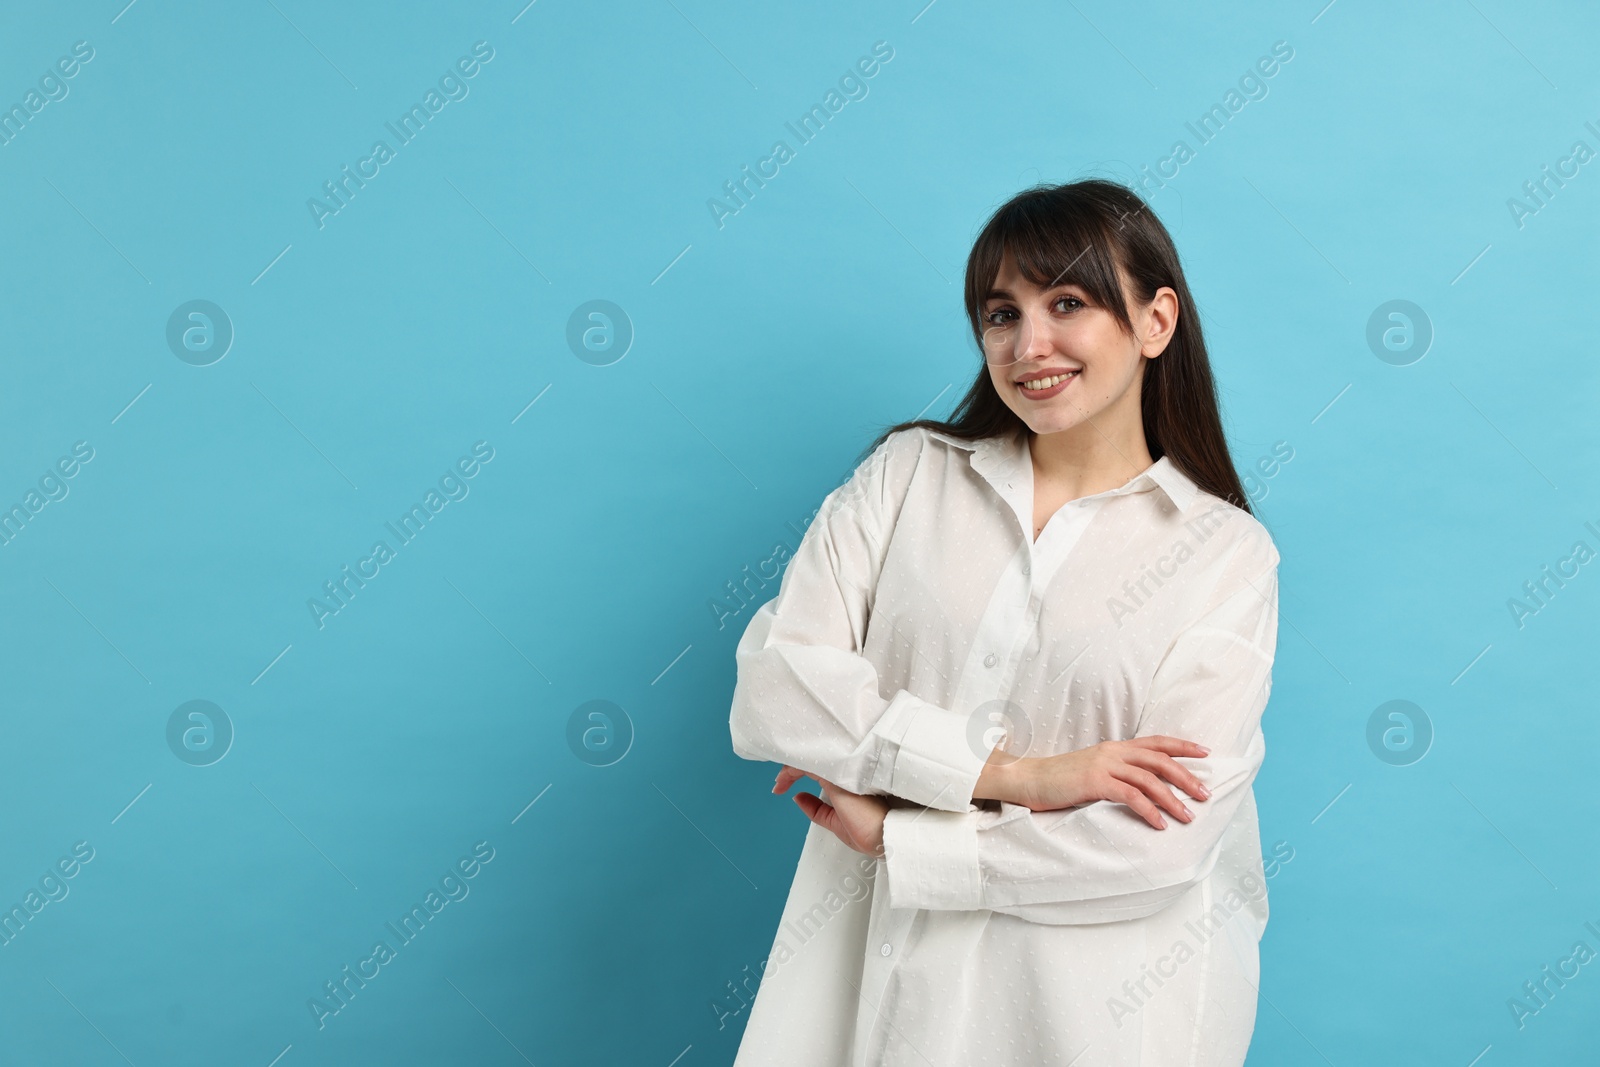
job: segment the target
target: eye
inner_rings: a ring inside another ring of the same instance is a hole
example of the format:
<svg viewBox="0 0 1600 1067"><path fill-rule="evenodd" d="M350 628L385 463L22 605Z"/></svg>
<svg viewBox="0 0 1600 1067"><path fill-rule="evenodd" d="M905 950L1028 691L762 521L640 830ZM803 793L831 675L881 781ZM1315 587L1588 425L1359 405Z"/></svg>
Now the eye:
<svg viewBox="0 0 1600 1067"><path fill-rule="evenodd" d="M1070 308L1066 310L1074 310L1089 306L1081 300L1075 297L1068 295L1064 295L1057 298L1053 305L1059 305L1065 301L1069 301L1077 305L1077 308Z"/></svg>
<svg viewBox="0 0 1600 1067"><path fill-rule="evenodd" d="M984 315L984 322L993 327L1008 325L1015 318L1015 312L1009 308L1003 307L992 310Z"/></svg>

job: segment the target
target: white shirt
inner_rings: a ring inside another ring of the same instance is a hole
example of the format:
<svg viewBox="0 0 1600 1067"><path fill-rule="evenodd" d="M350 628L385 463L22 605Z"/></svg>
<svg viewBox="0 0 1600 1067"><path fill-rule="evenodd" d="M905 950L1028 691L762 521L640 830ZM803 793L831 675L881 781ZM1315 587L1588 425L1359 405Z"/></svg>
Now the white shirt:
<svg viewBox="0 0 1600 1067"><path fill-rule="evenodd" d="M1032 540L1033 474L1028 435L969 442L919 426L890 435L823 504L786 569L776 596L753 614L736 649L737 679L729 722L734 751L743 758L791 764L853 791L890 796L883 860L864 856L811 825L735 1065L1003 1067L1242 1064L1255 1023L1259 941L1269 915L1252 784L1265 752L1259 721L1269 695L1277 628L1277 551L1267 530L1246 512L1203 491L1165 456L1121 487L1066 503ZM1015 755L1043 756L1155 733L1207 745L1207 758L1179 758L1213 793L1201 803L1170 786L1197 818L1158 830L1122 804L1100 801L1054 812L970 797L994 744Z"/></svg>

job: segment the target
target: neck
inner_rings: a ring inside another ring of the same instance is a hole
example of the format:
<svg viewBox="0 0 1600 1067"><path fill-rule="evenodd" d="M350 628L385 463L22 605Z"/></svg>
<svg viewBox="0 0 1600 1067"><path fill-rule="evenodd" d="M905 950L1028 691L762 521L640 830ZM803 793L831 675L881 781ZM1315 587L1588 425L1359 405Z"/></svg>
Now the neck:
<svg viewBox="0 0 1600 1067"><path fill-rule="evenodd" d="M1108 433L1107 428L1084 424L1062 431L1040 435L1026 430L1036 485L1048 484L1071 500L1118 488L1151 466L1154 460L1148 449L1142 426L1137 424L1119 433Z"/></svg>

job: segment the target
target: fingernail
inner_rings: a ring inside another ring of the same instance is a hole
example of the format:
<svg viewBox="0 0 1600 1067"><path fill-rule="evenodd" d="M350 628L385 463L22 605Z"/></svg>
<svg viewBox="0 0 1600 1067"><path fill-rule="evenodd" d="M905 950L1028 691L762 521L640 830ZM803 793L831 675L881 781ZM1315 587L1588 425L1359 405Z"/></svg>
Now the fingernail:
<svg viewBox="0 0 1600 1067"><path fill-rule="evenodd" d="M1157 829L1166 829L1166 824L1165 819L1158 816L1157 825Z"/></svg>
<svg viewBox="0 0 1600 1067"><path fill-rule="evenodd" d="M1185 815L1187 819L1191 820L1195 817L1193 813L1186 805L1183 809Z"/></svg>
<svg viewBox="0 0 1600 1067"><path fill-rule="evenodd" d="M1197 746L1200 750L1202 754L1208 755L1210 751L1209 747L1203 746Z"/></svg>

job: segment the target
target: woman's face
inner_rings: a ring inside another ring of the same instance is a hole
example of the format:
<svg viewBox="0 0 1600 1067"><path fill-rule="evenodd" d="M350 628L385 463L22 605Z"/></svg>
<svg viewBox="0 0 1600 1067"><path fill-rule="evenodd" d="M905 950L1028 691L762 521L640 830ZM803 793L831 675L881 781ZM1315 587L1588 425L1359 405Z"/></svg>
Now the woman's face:
<svg viewBox="0 0 1600 1067"><path fill-rule="evenodd" d="M1145 359L1159 356L1170 340L1177 318L1176 291L1163 286L1148 305L1129 309L1137 336L1127 335L1109 309L1091 304L1087 291L1066 283L1042 290L1022 276L1008 252L982 311L984 354L993 383L1001 398L1035 434L1047 434L1088 425L1112 438L1141 425L1140 394ZM1120 264L1118 270L1125 292L1132 288ZM1044 389L1028 389L1028 382L1054 383Z"/></svg>

